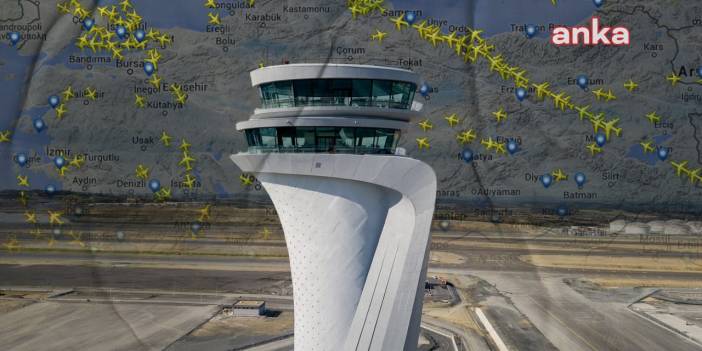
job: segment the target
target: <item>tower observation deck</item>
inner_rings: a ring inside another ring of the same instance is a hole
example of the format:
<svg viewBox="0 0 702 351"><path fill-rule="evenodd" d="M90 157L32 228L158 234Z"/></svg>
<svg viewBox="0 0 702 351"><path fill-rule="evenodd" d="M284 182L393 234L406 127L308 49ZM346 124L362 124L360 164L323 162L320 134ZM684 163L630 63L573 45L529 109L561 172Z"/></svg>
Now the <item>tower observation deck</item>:
<svg viewBox="0 0 702 351"><path fill-rule="evenodd" d="M424 163L402 155L397 146L403 129L420 116L422 105L413 99L420 77L408 70L375 66L330 64L290 64L260 68L251 72L252 85L259 90L261 105L247 121L237 123L237 129L244 132L249 150L230 156L242 171L255 174L272 200L283 227L290 260L295 314L295 350L413 350L417 348L429 242L429 230L434 209L436 180L433 170Z"/></svg>

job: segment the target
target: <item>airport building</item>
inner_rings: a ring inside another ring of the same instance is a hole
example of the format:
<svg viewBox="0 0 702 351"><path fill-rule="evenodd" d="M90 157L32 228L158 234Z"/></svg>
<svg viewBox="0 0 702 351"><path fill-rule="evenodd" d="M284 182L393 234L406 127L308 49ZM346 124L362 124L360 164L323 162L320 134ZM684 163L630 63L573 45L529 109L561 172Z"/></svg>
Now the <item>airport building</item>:
<svg viewBox="0 0 702 351"><path fill-rule="evenodd" d="M243 172L254 174L268 193L280 218L289 254L294 298L294 342L296 350L413 350L417 348L429 244L429 232L436 196L436 177L430 166L404 155L397 146L402 130L419 118L422 105L413 99L419 80L418 74L402 69L360 65L320 64L290 64L260 68L251 72L252 84L260 93L261 105L247 121L239 122L236 127L245 134L249 150L230 157Z"/></svg>

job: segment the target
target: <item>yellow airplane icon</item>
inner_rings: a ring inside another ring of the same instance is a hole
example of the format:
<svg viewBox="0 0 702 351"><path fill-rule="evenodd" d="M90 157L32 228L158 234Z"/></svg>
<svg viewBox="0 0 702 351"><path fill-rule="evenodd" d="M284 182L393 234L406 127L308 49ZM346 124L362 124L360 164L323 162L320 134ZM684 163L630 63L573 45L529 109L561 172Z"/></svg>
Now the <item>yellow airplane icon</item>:
<svg viewBox="0 0 702 351"><path fill-rule="evenodd" d="M99 7L99 5L96 9L101 17L109 17L108 15L108 11L106 6L104 7Z"/></svg>
<svg viewBox="0 0 702 351"><path fill-rule="evenodd" d="M166 44L170 44L171 43L171 39L167 34L163 34L157 38L157 41L160 43L161 47L165 47Z"/></svg>
<svg viewBox="0 0 702 351"><path fill-rule="evenodd" d="M699 174L702 170L701 168L698 168L694 170L688 170L687 174L691 183L693 184L700 179L702 179L702 178Z"/></svg>
<svg viewBox="0 0 702 351"><path fill-rule="evenodd" d="M433 129L433 124L427 119L425 119L425 120L419 123L420 128L425 132L429 130Z"/></svg>
<svg viewBox="0 0 702 351"><path fill-rule="evenodd" d="M198 210L199 215L199 219L198 217L199 222L204 222L209 219L210 219L210 209L211 205L209 204L208 204L203 208Z"/></svg>
<svg viewBox="0 0 702 351"><path fill-rule="evenodd" d="M546 95L550 95L550 91L548 89L551 83L545 82L541 84L532 84L533 87L536 88L536 94L538 99L543 99Z"/></svg>
<svg viewBox="0 0 702 351"><path fill-rule="evenodd" d="M192 177L190 174L186 174L183 184L190 189L192 189L196 180L196 178Z"/></svg>
<svg viewBox="0 0 702 351"><path fill-rule="evenodd" d="M568 178L568 175L564 173L563 172L561 169L557 169L556 171L552 172L552 174L551 174L556 182L558 182L569 179Z"/></svg>
<svg viewBox="0 0 702 351"><path fill-rule="evenodd" d="M149 177L149 169L143 165L141 164L140 163L137 167L136 172L136 177L142 179L147 180Z"/></svg>
<svg viewBox="0 0 702 351"><path fill-rule="evenodd" d="M182 94L176 94L176 102L184 105L185 104L188 97L188 94L180 93Z"/></svg>
<svg viewBox="0 0 702 351"><path fill-rule="evenodd" d="M22 205L26 207L28 202L28 196L27 196L25 191L20 191L20 196L19 200Z"/></svg>
<svg viewBox="0 0 702 351"><path fill-rule="evenodd" d="M19 251L20 247L18 240L17 241L16 236L12 235L8 238L8 241L4 243L3 244L7 251L11 252L14 251Z"/></svg>
<svg viewBox="0 0 702 351"><path fill-rule="evenodd" d="M352 5L348 7L351 12L353 20L354 19L356 19L358 14L362 14L365 12L360 7L355 4Z"/></svg>
<svg viewBox="0 0 702 351"><path fill-rule="evenodd" d="M619 118L617 118L607 122L603 122L604 129L607 141L608 140L610 139L611 132L614 131L616 136L620 136L622 131L622 128L617 128L616 125L619 121Z"/></svg>
<svg viewBox="0 0 702 351"><path fill-rule="evenodd" d="M493 117L494 116L498 123L502 122L502 121L507 119L507 114L501 106L500 109L497 111L492 113Z"/></svg>
<svg viewBox="0 0 702 351"><path fill-rule="evenodd" d="M592 143L587 146L587 148L593 156L597 154L602 152L602 148L597 146L597 144L596 143Z"/></svg>
<svg viewBox="0 0 702 351"><path fill-rule="evenodd" d="M18 186L29 187L30 187L30 185L28 181L28 176L23 176L19 175L15 178L18 180Z"/></svg>
<svg viewBox="0 0 702 351"><path fill-rule="evenodd" d="M170 145L170 141L172 138L165 132L167 131L162 131L161 138L160 136L160 141L164 146L169 147Z"/></svg>
<svg viewBox="0 0 702 351"><path fill-rule="evenodd" d="M87 98L89 98L92 100L96 100L96 89L92 89L89 87L87 87L84 92L84 96Z"/></svg>
<svg viewBox="0 0 702 351"><path fill-rule="evenodd" d="M506 154L506 143L497 143L496 142L495 147L497 153Z"/></svg>
<svg viewBox="0 0 702 351"><path fill-rule="evenodd" d="M646 115L646 117L649 121L650 123L655 124L660 122L661 121L661 117L656 115L656 113L655 111Z"/></svg>
<svg viewBox="0 0 702 351"><path fill-rule="evenodd" d="M208 13L209 20L208 23L212 25L221 25L221 22L220 17L218 13Z"/></svg>
<svg viewBox="0 0 702 351"><path fill-rule="evenodd" d="M171 198L171 189L169 188L164 188L166 187L162 188L154 194L155 199L158 201L165 201Z"/></svg>
<svg viewBox="0 0 702 351"><path fill-rule="evenodd" d="M61 3L57 3L57 8L59 12L60 13L64 14L68 14L71 13L67 3L63 2Z"/></svg>
<svg viewBox="0 0 702 351"><path fill-rule="evenodd" d="M599 101L603 98L607 96L607 95L602 88L598 88L600 89L594 90L592 92L595 96L597 101Z"/></svg>
<svg viewBox="0 0 702 351"><path fill-rule="evenodd" d="M254 177L253 175L243 174L241 174L239 178L243 186L246 186L253 185Z"/></svg>
<svg viewBox="0 0 702 351"><path fill-rule="evenodd" d="M685 167L688 163L688 161L683 161L678 163L670 161L673 168L675 168L676 172L676 176L680 177L682 173L688 173L689 170Z"/></svg>
<svg viewBox="0 0 702 351"><path fill-rule="evenodd" d="M69 101L71 99L75 96L71 86L70 85L61 93L63 97L63 98L65 101Z"/></svg>
<svg viewBox="0 0 702 351"><path fill-rule="evenodd" d="M117 60L123 61L124 59L124 55L121 54L122 50L118 48L115 46L114 42L109 42L111 47L110 49L112 53L112 57Z"/></svg>
<svg viewBox="0 0 702 351"><path fill-rule="evenodd" d="M574 108L578 111L580 120L583 120L585 116L586 117L590 118L592 117L592 113L588 111L590 107L590 105L586 105L588 106L580 107L579 107Z"/></svg>
<svg viewBox="0 0 702 351"><path fill-rule="evenodd" d="M62 102L55 110L56 118L59 120L61 120L67 111L64 104Z"/></svg>
<svg viewBox="0 0 702 351"><path fill-rule="evenodd" d="M36 214L34 211L25 211L24 216L25 214L25 221L28 223L35 224L37 223Z"/></svg>
<svg viewBox="0 0 702 351"><path fill-rule="evenodd" d="M459 123L460 121L455 113L454 113L450 115L443 118L448 122L448 123L450 127L453 127Z"/></svg>
<svg viewBox="0 0 702 351"><path fill-rule="evenodd" d="M625 88L630 92L638 88L638 84L633 81L634 80L629 79L624 85Z"/></svg>
<svg viewBox="0 0 702 351"><path fill-rule="evenodd" d="M192 170L191 163L195 161L195 159L190 156L185 150L183 153L183 154L182 158L178 165L183 166L184 166L187 171L188 171Z"/></svg>
<svg viewBox="0 0 702 351"><path fill-rule="evenodd" d="M215 4L214 0L207 0L204 5L205 8L209 8L212 9L216 8L216 2Z"/></svg>
<svg viewBox="0 0 702 351"><path fill-rule="evenodd" d="M473 129L468 129L470 130L464 131L462 132L457 135L457 140L463 145L470 143L478 136L474 133Z"/></svg>
<svg viewBox="0 0 702 351"><path fill-rule="evenodd" d="M151 27L145 36L145 37L152 41L156 41L160 32L152 28Z"/></svg>
<svg viewBox="0 0 702 351"><path fill-rule="evenodd" d="M488 151L494 148L496 149L497 147L497 142L496 144L490 136L487 140L483 139L482 141L481 139L481 143Z"/></svg>
<svg viewBox="0 0 702 351"><path fill-rule="evenodd" d="M479 44L483 43L484 41L484 39L480 37L480 35L483 31L484 30L479 30L473 29L470 34L471 34L470 38L471 42L476 42Z"/></svg>
<svg viewBox="0 0 702 351"><path fill-rule="evenodd" d="M191 149L190 148L192 145L187 142L186 139L183 138L179 147L179 149L183 151L183 152L187 152Z"/></svg>
<svg viewBox="0 0 702 351"><path fill-rule="evenodd" d="M8 143L12 140L10 138L11 132L8 130L4 131L1 131L0 134L0 143Z"/></svg>
<svg viewBox="0 0 702 351"><path fill-rule="evenodd" d="M390 21L393 22L397 30L400 31L403 29L403 26L409 27L409 23L404 20L404 14L402 14L395 18L391 18Z"/></svg>
<svg viewBox="0 0 702 351"><path fill-rule="evenodd" d="M376 30L376 33L372 35L371 36L371 40L376 40L382 43L382 41L388 34L387 32L383 32L379 30Z"/></svg>
<svg viewBox="0 0 702 351"><path fill-rule="evenodd" d="M564 98L562 97L566 94L563 92L559 93L561 94L556 94L552 95L552 96L554 100L554 104L555 108L562 110L560 111L565 111L566 106L569 106L569 102L571 98L571 96L567 96Z"/></svg>
<svg viewBox="0 0 702 351"><path fill-rule="evenodd" d="M644 154L648 153L652 153L656 150L655 149L652 145L652 142L650 141L646 142L641 142L639 143L642 147Z"/></svg>
<svg viewBox="0 0 702 351"><path fill-rule="evenodd" d="M430 148L430 144L427 137L422 137L424 138L417 138L416 141L418 145L418 149L424 149L422 148L428 149Z"/></svg>
<svg viewBox="0 0 702 351"><path fill-rule="evenodd" d="M151 78L150 78L148 82L156 89L158 89L160 90L161 79L157 74L153 74Z"/></svg>
<svg viewBox="0 0 702 351"><path fill-rule="evenodd" d="M49 217L49 221L51 225L61 225L65 223L61 220L61 216L63 215L63 212L57 211L56 212L52 211L48 211Z"/></svg>
<svg viewBox="0 0 702 351"><path fill-rule="evenodd" d="M609 89L605 96L606 101L608 102L612 100L616 100L617 99L615 95L613 93L611 89Z"/></svg>
<svg viewBox="0 0 702 351"><path fill-rule="evenodd" d="M476 47L470 47L470 50L467 50L463 56L464 62L469 62L474 63L477 61L478 57L478 52Z"/></svg>
<svg viewBox="0 0 702 351"><path fill-rule="evenodd" d="M557 4L557 0L551 0L553 6L556 6Z"/></svg>
<svg viewBox="0 0 702 351"><path fill-rule="evenodd" d="M68 171L68 167L67 166L63 166L57 170L60 177L64 177L65 176L65 172Z"/></svg>
<svg viewBox="0 0 702 351"><path fill-rule="evenodd" d="M412 25L413 28L416 29L421 38L424 39L428 27L426 25L427 21L425 20L424 20L419 23L415 24Z"/></svg>
<svg viewBox="0 0 702 351"><path fill-rule="evenodd" d="M130 0L123 0L118 4L120 4L122 11L126 13L127 12L129 8L133 8L133 7L130 2Z"/></svg>
<svg viewBox="0 0 702 351"><path fill-rule="evenodd" d="M458 39L456 37L457 33L456 31L452 31L449 35L444 35L443 38L449 47L449 48L453 48L453 45L458 42Z"/></svg>
<svg viewBox="0 0 702 351"><path fill-rule="evenodd" d="M70 166L77 168L81 168L81 165L85 162L85 158L83 156L77 155L72 158L72 159L69 163Z"/></svg>
<svg viewBox="0 0 702 351"><path fill-rule="evenodd" d="M605 123L603 119L598 118L594 118L590 120L590 121L593 127L594 132L595 134L601 129L605 130Z"/></svg>
<svg viewBox="0 0 702 351"><path fill-rule="evenodd" d="M428 35L427 38L431 43L435 48L439 42L444 42L445 40L443 36L437 31Z"/></svg>
<svg viewBox="0 0 702 351"><path fill-rule="evenodd" d="M139 94L135 94L135 105L139 108L144 108L145 106L145 101L144 97L140 96Z"/></svg>
<svg viewBox="0 0 702 351"><path fill-rule="evenodd" d="M671 75L666 78L671 84L673 86L675 86L682 78L674 73L671 74Z"/></svg>

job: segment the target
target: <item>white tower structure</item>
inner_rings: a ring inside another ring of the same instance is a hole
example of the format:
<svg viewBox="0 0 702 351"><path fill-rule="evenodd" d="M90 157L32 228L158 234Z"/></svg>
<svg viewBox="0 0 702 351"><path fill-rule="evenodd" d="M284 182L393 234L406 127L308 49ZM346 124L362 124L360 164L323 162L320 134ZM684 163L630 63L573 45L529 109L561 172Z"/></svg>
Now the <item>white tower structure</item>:
<svg viewBox="0 0 702 351"><path fill-rule="evenodd" d="M422 105L413 101L419 77L411 71L377 66L326 64L291 64L261 68L251 72L252 86L259 88L262 105L248 120L237 124L237 129L245 132L249 147L247 152L230 156L241 170L255 175L270 196L281 221L289 254L294 298L294 344L296 350L415 350L417 346L430 238L429 233L435 203L436 177L431 167L396 150L401 130L419 116Z"/></svg>

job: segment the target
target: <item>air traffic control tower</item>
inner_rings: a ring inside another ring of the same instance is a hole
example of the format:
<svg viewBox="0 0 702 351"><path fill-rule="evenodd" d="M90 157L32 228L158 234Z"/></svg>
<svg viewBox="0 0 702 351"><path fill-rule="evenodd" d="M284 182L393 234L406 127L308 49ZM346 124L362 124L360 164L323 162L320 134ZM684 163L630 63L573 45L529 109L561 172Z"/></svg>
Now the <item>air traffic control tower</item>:
<svg viewBox="0 0 702 351"><path fill-rule="evenodd" d="M243 172L254 174L270 196L281 221L289 254L294 297L294 350L413 350L417 348L428 253L430 226L435 204L436 177L431 167L396 150L401 130L418 117L422 104L413 101L419 77L411 71L377 66L330 64L289 64L261 68L251 72L252 85L259 89L262 105L248 120L237 123L237 129L244 131L249 148L247 152L231 155L232 159Z"/></svg>

